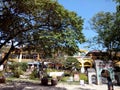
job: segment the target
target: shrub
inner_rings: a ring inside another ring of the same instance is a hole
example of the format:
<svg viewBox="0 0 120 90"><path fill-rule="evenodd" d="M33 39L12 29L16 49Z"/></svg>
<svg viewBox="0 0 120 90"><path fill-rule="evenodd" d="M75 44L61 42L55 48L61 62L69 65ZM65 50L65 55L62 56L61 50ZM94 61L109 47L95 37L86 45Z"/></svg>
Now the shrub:
<svg viewBox="0 0 120 90"><path fill-rule="evenodd" d="M63 77L62 76L61 81L66 82L69 78L69 76L65 76L67 77Z"/></svg>
<svg viewBox="0 0 120 90"><path fill-rule="evenodd" d="M88 80L88 79L86 75L87 74L80 74L80 80L84 80L86 83Z"/></svg>
<svg viewBox="0 0 120 90"><path fill-rule="evenodd" d="M14 77L20 78L18 77L23 74L23 73L22 69L18 67L19 68L14 69L13 72Z"/></svg>
<svg viewBox="0 0 120 90"><path fill-rule="evenodd" d="M69 71L65 71L64 74L64 76L71 76L71 73Z"/></svg>
<svg viewBox="0 0 120 90"><path fill-rule="evenodd" d="M30 75L30 79L34 79L38 77L37 69L34 69Z"/></svg>
<svg viewBox="0 0 120 90"><path fill-rule="evenodd" d="M26 71L27 67L28 67L27 63L23 62L14 62L10 64L8 64L8 65L11 70L13 70L19 67L22 71Z"/></svg>
<svg viewBox="0 0 120 90"><path fill-rule="evenodd" d="M26 71L27 67L28 69L28 64L24 62L20 62L22 63L19 63L20 68L24 71Z"/></svg>
<svg viewBox="0 0 120 90"><path fill-rule="evenodd" d="M23 71L26 70L22 68L25 68L25 65L22 65L22 63L16 62L11 62L13 63L9 64L8 65L13 74L13 76L19 78L19 76L23 74Z"/></svg>

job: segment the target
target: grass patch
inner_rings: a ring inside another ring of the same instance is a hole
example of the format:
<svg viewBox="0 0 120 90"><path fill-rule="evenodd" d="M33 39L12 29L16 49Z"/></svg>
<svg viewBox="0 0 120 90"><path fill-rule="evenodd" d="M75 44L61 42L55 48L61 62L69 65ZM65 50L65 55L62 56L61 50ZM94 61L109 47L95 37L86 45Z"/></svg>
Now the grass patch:
<svg viewBox="0 0 120 90"><path fill-rule="evenodd" d="M36 83L40 83L40 80L38 79L33 80L29 79L23 79L10 77L8 78L6 78L6 82L25 82Z"/></svg>

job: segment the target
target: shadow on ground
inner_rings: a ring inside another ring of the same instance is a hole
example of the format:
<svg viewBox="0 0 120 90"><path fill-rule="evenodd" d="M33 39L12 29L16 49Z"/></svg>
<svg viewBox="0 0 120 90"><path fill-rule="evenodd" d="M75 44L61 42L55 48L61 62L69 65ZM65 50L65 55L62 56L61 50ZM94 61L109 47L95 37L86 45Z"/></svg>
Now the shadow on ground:
<svg viewBox="0 0 120 90"><path fill-rule="evenodd" d="M87 88L88 89L84 88L79 88L79 90L95 90L97 89L93 89Z"/></svg>
<svg viewBox="0 0 120 90"><path fill-rule="evenodd" d="M5 84L0 84L0 90L68 90L66 88L58 87L47 85L49 86L43 86L37 83L37 84L29 82L11 82L13 83Z"/></svg>

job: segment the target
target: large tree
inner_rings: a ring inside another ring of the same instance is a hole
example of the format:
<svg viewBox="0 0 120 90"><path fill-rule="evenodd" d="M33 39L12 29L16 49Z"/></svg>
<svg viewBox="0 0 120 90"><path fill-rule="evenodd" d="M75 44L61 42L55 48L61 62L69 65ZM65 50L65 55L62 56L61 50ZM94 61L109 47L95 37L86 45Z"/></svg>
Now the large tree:
<svg viewBox="0 0 120 90"><path fill-rule="evenodd" d="M7 54L5 56L1 61L0 59L0 64L2 64L8 57L10 53L14 48L16 43L17 42L17 45L16 46L22 43L21 42L21 41L16 41L18 40L18 36L23 34L25 32L33 28L32 19L31 21L32 15L30 14L32 14L31 10L34 8L34 4L33 0L1 0L0 3L0 49L7 44L11 45L11 46L8 52L6 51Z"/></svg>
<svg viewBox="0 0 120 90"><path fill-rule="evenodd" d="M113 38L109 36L113 34L110 33L114 32L112 30L114 22L113 24L114 20L115 22L115 17L113 16L114 15L108 12L99 12L99 13L95 15L92 19L92 24L91 22L92 26L92 29L95 30L95 31L98 35L99 36L95 38L98 38L95 40L97 40L99 44L100 42L103 46L109 48L107 49L113 48L113 41L111 39Z"/></svg>
<svg viewBox="0 0 120 90"><path fill-rule="evenodd" d="M6 59L9 55L12 49L14 49L14 47L20 45L24 45L29 47L33 47L31 49L35 50L38 52L42 51L45 53L52 53L59 50L62 51L64 50L66 53L71 54L75 53L79 49L77 45L77 44L82 42L84 41L84 37L82 33L81 33L83 22L83 21L80 16L79 18L76 13L72 12L69 11L65 9L55 1L51 0L1 0L0 5L0 48L1 48L8 43L11 43L11 47L10 49L4 58L0 62L1 65Z"/></svg>
<svg viewBox="0 0 120 90"><path fill-rule="evenodd" d="M36 48L36 50L43 51L44 51L45 55L62 51L66 52L66 53L71 55L77 52L79 49L77 44L82 42L84 41L84 37L82 33L81 33L83 22L83 21L80 16L79 18L76 13L68 11L69 10L64 9L64 7L60 5L56 2L52 2L48 0L48 1L42 1L42 0L37 2L39 10L38 8L37 11L36 9L37 15L36 19L34 23L35 24L39 27L35 30L32 30L32 37L28 38L30 39L30 45L32 45L40 48Z"/></svg>
<svg viewBox="0 0 120 90"><path fill-rule="evenodd" d="M120 4L117 2L118 3L116 8L116 12L115 13L105 12L100 12L93 17L91 21L91 25L93 30L95 30L98 35L96 38L95 36L95 38L97 42L98 43L102 44L105 49L106 47L108 51L114 51L112 50L116 51L120 50L120 34L119 36L120 30ZM112 58L110 54L110 57L112 60L113 56Z"/></svg>

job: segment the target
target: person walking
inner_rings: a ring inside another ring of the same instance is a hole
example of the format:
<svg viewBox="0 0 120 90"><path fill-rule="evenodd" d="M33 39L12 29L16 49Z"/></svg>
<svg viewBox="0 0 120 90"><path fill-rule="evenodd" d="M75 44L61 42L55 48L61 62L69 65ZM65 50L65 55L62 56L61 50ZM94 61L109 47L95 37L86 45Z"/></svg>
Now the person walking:
<svg viewBox="0 0 120 90"><path fill-rule="evenodd" d="M108 83L107 82L108 86L108 90L114 90L112 81L110 77L107 77Z"/></svg>

